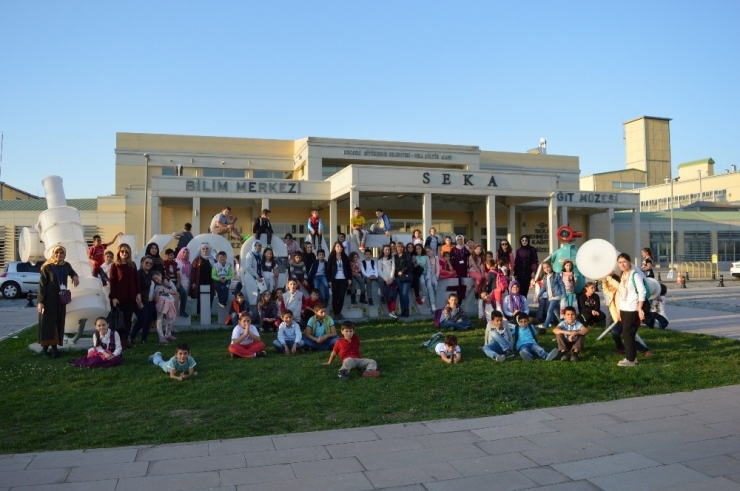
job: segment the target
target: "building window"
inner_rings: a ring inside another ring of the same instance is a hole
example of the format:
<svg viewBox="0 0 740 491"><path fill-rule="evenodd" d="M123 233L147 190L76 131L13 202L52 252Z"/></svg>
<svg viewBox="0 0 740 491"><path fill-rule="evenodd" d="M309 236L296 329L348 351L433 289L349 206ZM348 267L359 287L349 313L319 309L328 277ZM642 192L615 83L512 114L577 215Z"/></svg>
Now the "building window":
<svg viewBox="0 0 740 491"><path fill-rule="evenodd" d="M682 258L683 261L711 261L711 241L710 232L688 232L688 231L684 233L684 247L685 253Z"/></svg>
<svg viewBox="0 0 740 491"><path fill-rule="evenodd" d="M162 170L162 176L176 176L175 168L173 167L164 167L160 170Z"/></svg>
<svg viewBox="0 0 740 491"><path fill-rule="evenodd" d="M653 260L657 263L669 263L671 250L670 247L670 232L650 232L650 246L653 252ZM674 257L675 255L675 251L677 234L674 230Z"/></svg>
<svg viewBox="0 0 740 491"><path fill-rule="evenodd" d="M203 168L203 177L220 178L245 178L245 171L241 169L231 169L209 168Z"/></svg>
<svg viewBox="0 0 740 491"><path fill-rule="evenodd" d="M322 167L322 179L326 179L330 177L343 169L347 165L328 165L324 164Z"/></svg>
<svg viewBox="0 0 740 491"><path fill-rule="evenodd" d="M255 170L252 174L252 178L269 179L284 179L285 173L282 171L275 171Z"/></svg>
<svg viewBox="0 0 740 491"><path fill-rule="evenodd" d="M717 232L718 240L718 261L735 261L740 259L740 231L732 231L728 232Z"/></svg>

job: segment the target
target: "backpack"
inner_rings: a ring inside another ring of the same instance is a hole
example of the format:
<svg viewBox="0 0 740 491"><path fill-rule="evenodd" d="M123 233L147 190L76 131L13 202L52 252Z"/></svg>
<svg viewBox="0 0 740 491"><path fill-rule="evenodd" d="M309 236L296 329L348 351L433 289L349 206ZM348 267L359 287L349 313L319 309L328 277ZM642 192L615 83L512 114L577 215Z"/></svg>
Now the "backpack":
<svg viewBox="0 0 740 491"><path fill-rule="evenodd" d="M506 277L503 273L500 273L495 276L497 276L496 283L498 289L503 292L507 291L509 283L507 278Z"/></svg>
<svg viewBox="0 0 740 491"><path fill-rule="evenodd" d="M517 322L517 324L512 333L512 335L513 345L516 346L518 339L519 331L520 327ZM537 341L537 334L532 324L529 324L527 328L530 332L535 340L536 343Z"/></svg>
<svg viewBox="0 0 740 491"><path fill-rule="evenodd" d="M645 277L643 276L642 282L646 290L646 301L650 301L649 300L651 296L651 293L649 285ZM631 275L631 279L633 286L637 292L637 290L636 283L634 278L636 274L633 270Z"/></svg>

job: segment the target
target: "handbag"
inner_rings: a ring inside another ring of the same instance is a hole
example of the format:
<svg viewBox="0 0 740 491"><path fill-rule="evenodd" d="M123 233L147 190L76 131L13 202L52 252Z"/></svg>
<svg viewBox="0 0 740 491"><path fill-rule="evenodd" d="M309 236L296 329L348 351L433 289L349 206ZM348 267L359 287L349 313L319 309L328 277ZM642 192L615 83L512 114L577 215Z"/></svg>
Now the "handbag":
<svg viewBox="0 0 740 491"><path fill-rule="evenodd" d="M399 281L404 282L411 282L413 278L413 277L412 273L408 272L403 272L399 277Z"/></svg>
<svg viewBox="0 0 740 491"><path fill-rule="evenodd" d="M71 291L66 289L59 292L59 296L60 304L65 305L69 304L70 303L72 298L71 295Z"/></svg>
<svg viewBox="0 0 740 491"><path fill-rule="evenodd" d="M383 296L385 297L386 301L394 301L398 294L398 291L393 283L389 285L384 283L382 289Z"/></svg>

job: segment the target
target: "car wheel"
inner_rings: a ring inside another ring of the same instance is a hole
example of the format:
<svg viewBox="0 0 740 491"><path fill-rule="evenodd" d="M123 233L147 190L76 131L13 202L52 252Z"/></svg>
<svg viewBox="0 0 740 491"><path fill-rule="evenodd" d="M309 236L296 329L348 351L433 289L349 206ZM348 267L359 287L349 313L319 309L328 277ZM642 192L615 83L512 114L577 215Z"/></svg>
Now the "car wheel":
<svg viewBox="0 0 740 491"><path fill-rule="evenodd" d="M21 293L20 287L17 283L13 282L6 282L2 287L2 293L3 297L10 299L14 299L19 297Z"/></svg>

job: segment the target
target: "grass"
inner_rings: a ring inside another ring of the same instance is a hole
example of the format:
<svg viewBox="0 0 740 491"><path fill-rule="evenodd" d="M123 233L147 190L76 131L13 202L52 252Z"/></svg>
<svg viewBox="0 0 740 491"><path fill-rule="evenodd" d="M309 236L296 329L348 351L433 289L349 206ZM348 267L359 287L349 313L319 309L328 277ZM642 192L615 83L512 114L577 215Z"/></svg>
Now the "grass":
<svg viewBox="0 0 740 491"><path fill-rule="evenodd" d="M653 357L640 359L635 369L617 368L613 342L608 338L597 342L598 328L589 335L581 363L510 360L499 364L482 355L482 329L457 334L464 354L460 365L447 365L419 345L435 331L428 321L405 323L377 323L360 325L356 331L362 339L362 355L376 359L383 374L379 379L366 379L354 372L350 381L337 380L338 363L326 368L327 353L314 353L289 357L269 351L267 359L230 359L226 349L231 332L224 330L181 333L179 339L189 343L200 375L184 382L172 381L157 367L147 362L147 356L160 349L166 358L172 355L173 346L160 348L158 344L138 345L124 353L124 363L117 368L92 370L69 366L70 355L50 361L26 348L37 336L34 328L0 344L0 453L7 453L168 443L300 432L449 418L467 418L511 413L515 411L697 389L740 383L740 342L700 335L644 329L639 332L653 351ZM547 350L555 346L551 335L540 337ZM268 347L275 335L264 336Z"/></svg>

